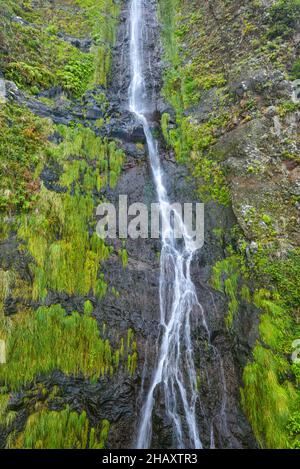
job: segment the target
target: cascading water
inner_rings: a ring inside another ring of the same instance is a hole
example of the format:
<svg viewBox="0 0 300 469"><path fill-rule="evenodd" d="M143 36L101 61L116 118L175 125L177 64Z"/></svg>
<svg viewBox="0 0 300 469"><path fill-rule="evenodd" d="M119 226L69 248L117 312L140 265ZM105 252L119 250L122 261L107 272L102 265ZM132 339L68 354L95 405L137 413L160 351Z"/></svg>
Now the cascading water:
<svg viewBox="0 0 300 469"><path fill-rule="evenodd" d="M160 318L162 329L162 334L156 367L153 374L152 382L143 407L137 444L137 448L148 448L151 443L152 427L152 415L154 404L154 393L157 386L162 385L164 389L166 411L173 424L178 447L202 448L196 419L197 385L196 372L194 364L191 338L190 315L197 308L200 312L204 326L208 332L202 308L198 301L194 285L191 279L190 268L192 259L195 249L194 244L187 231L179 214L175 213L177 220L182 229L184 242L179 245L174 236L174 230L170 222L170 206L163 180L163 174L160 162L157 142L153 137L147 117L149 112L146 89L143 71L143 0L132 0L130 14L130 46L131 80L129 91L129 104L130 110L143 125L148 146L149 156L162 217L162 245L160 267ZM184 410L179 413L179 408Z"/></svg>

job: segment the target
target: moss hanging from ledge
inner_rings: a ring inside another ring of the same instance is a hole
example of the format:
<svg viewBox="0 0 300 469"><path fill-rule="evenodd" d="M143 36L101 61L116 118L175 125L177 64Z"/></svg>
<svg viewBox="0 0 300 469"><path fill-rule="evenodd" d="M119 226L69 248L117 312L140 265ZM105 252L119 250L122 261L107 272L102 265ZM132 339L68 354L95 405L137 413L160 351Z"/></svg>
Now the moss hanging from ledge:
<svg viewBox="0 0 300 469"><path fill-rule="evenodd" d="M66 188L67 192L56 193L43 188L39 194L39 198L35 205L35 210L24 216L19 231L19 238L25 240L29 250L35 261L31 268L34 274L33 299L42 299L46 297L48 289L74 294L87 295L91 290L100 297L105 294L107 287L102 277L98 275L100 263L107 259L110 253L110 248L94 233L90 235L90 229L94 230L94 210L96 204L92 193L99 190L109 182L114 187L121 170L123 159L123 152L117 148L115 142L103 141L90 130L80 127L72 129L60 127L63 142L51 150L51 158L63 167L64 171L60 179L62 189Z"/></svg>
<svg viewBox="0 0 300 469"><path fill-rule="evenodd" d="M259 338L253 352L253 361L247 364L243 373L243 386L241 390L242 405L252 427L256 438L261 447L274 448L298 448L300 439L299 414L298 410L300 402L299 384L300 372L299 364L292 363L289 359L293 351L293 342L300 337L300 328L295 323L295 316L297 316L296 297L299 291L295 274L299 266L299 261L297 257L297 250L279 263L278 258L272 261L269 252L260 251L256 253L255 271L250 267L242 253L232 255L232 249L228 248L229 256L215 264L213 271L212 284L215 289L225 293L229 299L229 311L225 320L228 327L232 328L235 315L242 314L240 299L254 306L260 311ZM254 291L253 296L246 284L241 282L242 274L246 282L256 285L264 279L265 288ZM289 284L290 291L285 290Z"/></svg>
<svg viewBox="0 0 300 469"><path fill-rule="evenodd" d="M48 374L55 370L59 370L68 375L77 376L82 375L96 381L100 376L113 374L123 364L130 374L134 374L136 369L137 353L136 343L133 339L133 332L130 330L130 341L125 352L123 338L121 338L119 347L114 350L107 338L100 336L96 321L91 315L92 310L91 305L86 305L84 315L74 312L70 315L59 305L54 305L50 307L41 307L35 312L22 313L12 320L5 318L1 318L0 329L0 336L6 343L6 363L0 366L0 383L11 390L16 390L37 379L38 376Z"/></svg>
<svg viewBox="0 0 300 469"><path fill-rule="evenodd" d="M240 274L241 266L238 256L233 255L221 261L217 262L213 269L213 273L212 282L214 288L220 292L224 292L229 299L228 309L228 313L225 319L226 324L229 329L232 326L234 317L238 310L239 305L238 294L238 282Z"/></svg>
<svg viewBox="0 0 300 469"><path fill-rule="evenodd" d="M108 420L103 420L99 429L91 428L86 413L83 411L80 415L76 412L72 411L68 405L65 410L57 411L51 411L45 410L32 414L27 420L24 431L16 435L12 434L9 439L8 448L13 449L102 449L105 447L110 427Z"/></svg>

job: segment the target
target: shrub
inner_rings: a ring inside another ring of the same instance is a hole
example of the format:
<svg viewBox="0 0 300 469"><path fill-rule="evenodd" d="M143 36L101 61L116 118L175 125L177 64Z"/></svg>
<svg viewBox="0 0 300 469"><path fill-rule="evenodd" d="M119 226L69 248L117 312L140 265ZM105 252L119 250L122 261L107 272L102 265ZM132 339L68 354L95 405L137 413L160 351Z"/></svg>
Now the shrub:
<svg viewBox="0 0 300 469"><path fill-rule="evenodd" d="M297 59L294 63L292 67L291 75L293 79L300 79L300 59Z"/></svg>
<svg viewBox="0 0 300 469"><path fill-rule="evenodd" d="M270 26L268 33L268 37L271 39L275 38L279 36L287 37L293 34L299 17L300 11L300 0L280 0L270 7L270 16L269 20Z"/></svg>

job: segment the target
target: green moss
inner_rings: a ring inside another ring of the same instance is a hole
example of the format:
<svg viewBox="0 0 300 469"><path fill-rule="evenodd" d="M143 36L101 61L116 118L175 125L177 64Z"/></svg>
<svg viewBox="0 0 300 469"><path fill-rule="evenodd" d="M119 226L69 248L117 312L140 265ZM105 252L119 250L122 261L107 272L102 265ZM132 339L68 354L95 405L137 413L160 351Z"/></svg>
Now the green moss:
<svg viewBox="0 0 300 469"><path fill-rule="evenodd" d="M289 435L292 441L291 446L292 449L300 449L300 412L296 410L292 415L288 423L288 427Z"/></svg>
<svg viewBox="0 0 300 469"><path fill-rule="evenodd" d="M14 276L12 272L8 270L4 270L0 269L0 319L4 314L4 305L5 301L8 297L11 291L12 283L14 279Z"/></svg>
<svg viewBox="0 0 300 469"><path fill-rule="evenodd" d="M238 310L239 305L238 296L239 286L238 284L241 267L240 260L238 256L231 256L217 262L213 268L212 283L213 287L217 290L221 292L225 293L229 300L228 307L228 313L225 319L226 324L229 329L232 325L234 317Z"/></svg>
<svg viewBox="0 0 300 469"><path fill-rule="evenodd" d="M297 24L297 19L300 13L300 0L277 0L275 4L270 7L269 16L269 24L268 37L272 39L279 36L282 37L286 37L291 36L294 32L296 28Z"/></svg>
<svg viewBox="0 0 300 469"><path fill-rule="evenodd" d="M163 113L161 119L161 126L162 132L165 140L169 145L169 130L168 128L170 119L170 115L167 113Z"/></svg>
<svg viewBox="0 0 300 469"><path fill-rule="evenodd" d="M57 194L43 189L41 193L34 212L24 217L22 224L19 230L19 237L26 241L29 250L35 261L31 268L34 274L33 297L36 299L45 297L49 288L60 292L64 291L70 294L78 294L85 295L92 291L96 292L99 266L100 262L108 258L110 250L96 234L89 236L89 225L93 218L94 203L92 196L82 196L78 191L75 195L65 194Z"/></svg>
<svg viewBox="0 0 300 469"><path fill-rule="evenodd" d="M299 305L300 285L300 252L299 248L291 250L283 257L279 258L276 255L276 249L265 249L261 246L254 258L257 275L263 278L265 283L269 288L279 292L281 298L288 310L297 310Z"/></svg>
<svg viewBox="0 0 300 469"><path fill-rule="evenodd" d="M300 79L300 59L297 59L293 64L292 68L291 73L292 78L296 80L296 79Z"/></svg>
<svg viewBox="0 0 300 469"><path fill-rule="evenodd" d="M93 447L91 444L91 447L101 449L105 448L107 440L109 435L110 427L110 422L106 419L102 421L102 426L100 434L99 442L96 442L96 445L95 443Z"/></svg>
<svg viewBox="0 0 300 469"><path fill-rule="evenodd" d="M285 101L280 104L277 108L277 111L280 117L284 117L290 112L294 112L298 111L300 107L299 104L300 103L294 103L293 101L289 100L290 101Z"/></svg>
<svg viewBox="0 0 300 469"><path fill-rule="evenodd" d="M128 362L127 366L128 370L131 375L135 375L134 374L136 370L137 365L137 361L138 357L137 352L135 352L131 355L128 355Z"/></svg>
<svg viewBox="0 0 300 469"><path fill-rule="evenodd" d="M14 411L8 411L7 408L10 399L10 395L6 393L6 392L5 388L0 391L0 426L5 427L7 427L12 424L18 412Z"/></svg>
<svg viewBox="0 0 300 469"><path fill-rule="evenodd" d="M16 389L32 381L41 374L46 374L58 369L67 374L76 375L83 374L88 377L93 378L109 373L113 364L113 352L108 341L100 338L96 321L87 314L82 316L75 312L68 316L60 305L48 307L41 307L35 312L24 314L13 321L7 320L1 324L1 334L6 340L7 363L0 367L0 380L12 389Z"/></svg>
<svg viewBox="0 0 300 469"><path fill-rule="evenodd" d="M279 297L273 296L269 291L261 289L255 293L253 301L256 307L264 311L260 318L260 323L259 328L261 340L267 345L275 349L284 353L289 350L292 342L292 318L287 314Z"/></svg>
<svg viewBox="0 0 300 469"><path fill-rule="evenodd" d="M83 191L90 192L93 190L99 191L108 184L113 188L116 184L119 176L121 172L124 159L124 152L118 148L116 142L98 138L91 129L78 126L73 129L62 127L59 128L65 140L58 146L52 156L61 164L63 162L64 172L60 181L61 185L66 186L70 189L74 183L82 187Z"/></svg>
<svg viewBox="0 0 300 469"><path fill-rule="evenodd" d="M76 411L71 411L68 405L64 410L58 411L54 411L42 410L31 415L27 420L24 431L16 437L10 445L10 448L25 449L87 449L104 448L107 440L110 426L107 420L102 421L102 426L100 431L90 427L89 421L84 411L79 415Z"/></svg>
<svg viewBox="0 0 300 469"><path fill-rule="evenodd" d="M15 82L19 88L33 92L33 94L41 90L46 89L52 86L61 85L66 92L76 97L81 96L90 82L93 71L93 57L89 54L81 52L76 48L60 39L54 36L49 35L46 31L32 27L25 26L15 23L11 23L7 29L7 45L9 49L9 59L4 56L2 62L6 78Z"/></svg>
<svg viewBox="0 0 300 469"><path fill-rule="evenodd" d="M288 425L298 406L300 397L298 386L294 385L298 378L298 365L290 363L286 357L292 354L292 345L294 340L299 338L300 330L296 323L299 293L297 270L300 266L297 251L287 256L286 260L273 257L269 251L260 249L256 255L255 269L253 279L257 276L269 289L261 289L256 291L253 297L253 303L261 311L259 324L260 342L255 347L253 355L253 362L246 366L243 377L244 385L242 392L242 402L257 439L262 447L273 448L292 448L298 446L298 435L294 433Z"/></svg>
<svg viewBox="0 0 300 469"><path fill-rule="evenodd" d="M115 372L124 364L130 374L134 374L137 364L137 345L133 339L134 335L132 330L128 331L129 345L125 353L123 336L120 340L119 346L113 350L109 340L105 336L106 332L103 324L102 337L99 333L96 320L91 317L94 306L87 300L84 306L84 314L80 315L76 311L68 315L60 305L54 305L50 307L41 307L36 311L23 312L12 319L2 318L0 324L0 336L6 343L7 363L0 367L0 383L10 390L17 390L22 386L35 381L39 376L48 374L55 370L60 370L67 375L78 376L82 375L94 381L104 375L111 375ZM6 408L3 403L3 416Z"/></svg>
<svg viewBox="0 0 300 469"><path fill-rule="evenodd" d="M90 229L95 230L94 211L96 203L91 193L95 190L99 191L105 184L115 185L123 163L123 152L117 148L115 142L109 142L96 137L93 131L81 127L69 128L59 128L64 140L60 145L51 149L51 157L63 167L63 173L60 179L60 184L68 189L68 192L59 193L51 192L45 188L41 190L33 212L24 216L18 233L20 238L26 241L28 249L35 261L32 267L34 276L33 299L44 299L49 289L67 293L86 295L92 291L98 296L103 297L107 288L105 281L98 273L101 262L107 259L110 253L110 248L95 233L89 234Z"/></svg>
<svg viewBox="0 0 300 469"><path fill-rule="evenodd" d="M36 117L26 109L12 104L7 104L0 109L0 124L1 128L0 139L0 151L1 155L0 166L0 211L5 211L9 213L13 213L20 210L28 210L36 198L40 187L38 176L39 170L46 157L46 153L50 147L47 137L54 131L50 121Z"/></svg>
<svg viewBox="0 0 300 469"><path fill-rule="evenodd" d="M138 358L136 341L132 339L134 339L134 333L133 331L130 327L127 332L127 368L128 372L133 376L136 370ZM123 348L121 343L121 355L125 354L124 353Z"/></svg>
<svg viewBox="0 0 300 469"><path fill-rule="evenodd" d="M129 351L131 348L132 341L134 334L133 335L133 331L130 327L127 332L127 350Z"/></svg>
<svg viewBox="0 0 300 469"><path fill-rule="evenodd" d="M193 176L198 183L198 194L204 200L212 198L225 205L229 203L229 193L223 172L213 152L212 147L215 142L216 129L221 128L226 124L227 116L221 116L217 119L213 118L208 122L203 124L194 123L190 117L185 117L184 111L197 104L201 95L201 91L208 90L214 87L222 88L226 81L221 72L213 72L214 66L213 62L198 59L185 64L183 59L180 55L181 39L186 37L189 30L187 23L176 23L180 9L180 3L176 0L160 1L160 15L163 26L163 35L166 60L172 65L167 69L164 78L163 94L173 107L176 112L176 127L169 130L169 114L163 114L161 122L162 132L168 145L174 148L177 160L188 165ZM199 15L191 16L190 25L198 25Z"/></svg>
<svg viewBox="0 0 300 469"><path fill-rule="evenodd" d="M127 266L128 262L128 253L126 247L122 247L122 249L120 249L118 253L121 259L124 270Z"/></svg>
<svg viewBox="0 0 300 469"><path fill-rule="evenodd" d="M241 297L243 300L244 301L248 303L251 303L251 293L249 287L247 285L243 285L241 289Z"/></svg>
<svg viewBox="0 0 300 469"><path fill-rule="evenodd" d="M86 302L85 300L84 307L84 314L88 316L89 316L93 313L93 309L94 309L92 304L88 299Z"/></svg>
<svg viewBox="0 0 300 469"><path fill-rule="evenodd" d="M273 448L288 448L290 445L287 431L287 427L291 414L297 403L298 396L292 385L286 378L286 372L288 368L288 364L285 360L280 358L270 350L268 350L259 345L257 345L253 353L254 362L247 365L243 373L244 388L242 391L242 403L253 429L257 440L262 447Z"/></svg>

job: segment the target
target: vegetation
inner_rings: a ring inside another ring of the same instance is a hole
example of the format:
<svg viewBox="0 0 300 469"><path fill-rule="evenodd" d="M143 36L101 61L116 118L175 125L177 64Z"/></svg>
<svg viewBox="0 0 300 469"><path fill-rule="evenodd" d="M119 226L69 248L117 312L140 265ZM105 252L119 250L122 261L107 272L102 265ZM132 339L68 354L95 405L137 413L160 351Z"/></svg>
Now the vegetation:
<svg viewBox="0 0 300 469"><path fill-rule="evenodd" d="M128 253L125 245L123 245L121 249L119 251L119 255L121 259L124 270L127 266L128 262Z"/></svg>
<svg viewBox="0 0 300 469"><path fill-rule="evenodd" d="M201 91L208 90L214 87L222 87L226 81L222 74L211 73L211 62L196 61L187 65L180 55L181 48L180 41L183 36L187 39L187 31L193 30L201 15L201 11L191 17L189 25L186 21L180 24L179 4L177 0L160 1L160 14L163 25L163 35L166 59L171 65L165 73L163 93L166 98L172 105L176 112L176 127L168 129L169 117L166 113L162 118L162 131L167 144L174 148L177 160L188 165L194 178L198 181L198 194L204 200L211 198L225 205L229 203L229 194L224 175L218 160L211 147L215 141L215 134L226 125L227 119L226 115L216 119L212 117L209 121L201 124L186 116L185 111L198 103Z"/></svg>
<svg viewBox="0 0 300 469"><path fill-rule="evenodd" d="M82 315L75 312L68 316L60 304L49 307L41 307L36 311L26 315L22 314L17 321L10 322L7 320L2 326L2 335L6 339L7 363L1 366L0 373L0 380L12 389L16 389L34 380L39 374L46 374L58 368L66 374L77 375L81 373L92 378L96 378L107 373L113 372L112 366L113 362L113 353L109 342L100 338L95 321L88 314ZM3 335L3 326L7 328Z"/></svg>
<svg viewBox="0 0 300 469"><path fill-rule="evenodd" d="M299 446L299 433L297 425L297 410L300 401L299 386L299 365L291 363L287 357L291 355L293 341L299 337L300 329L295 323L298 305L297 300L300 291L297 273L300 265L297 251L289 253L284 261L278 259L270 260L270 252L261 248L255 256L255 269L250 269L242 253L234 255L229 248L229 256L214 265L212 281L214 288L226 294L229 299L229 309L226 321L227 327L232 327L234 316L238 313L241 300L254 305L260 312L259 339L253 351L253 360L244 368L243 379L244 385L241 391L242 404L253 429L256 438L260 446L270 448L293 448ZM242 274L245 281L260 286L263 277L265 287L254 291L253 296L246 283L242 283Z"/></svg>
<svg viewBox="0 0 300 469"><path fill-rule="evenodd" d="M216 263L213 269L213 275L212 282L215 289L221 292L224 292L229 299L228 309L228 313L226 319L225 319L227 327L231 327L233 322L234 316L237 313L239 305L238 298L238 283L240 271L241 267L240 262L238 257L233 255L222 260Z"/></svg>
<svg viewBox="0 0 300 469"><path fill-rule="evenodd" d="M14 81L18 86L35 94L52 86L61 86L70 96L81 97L88 87L94 84L106 85L111 63L111 48L115 39L115 31L120 6L112 0L74 0L65 4L55 1L55 9L49 0L37 6L33 1L26 2L26 9L21 1L14 2L10 1L2 2L5 13L3 17L4 43L6 54L0 53L0 63L7 79ZM93 45L90 51L83 52L59 35L58 32L68 35L90 38ZM9 21L11 13L23 18L25 22Z"/></svg>
<svg viewBox="0 0 300 469"><path fill-rule="evenodd" d="M96 234L90 234L90 229L94 223L95 202L91 192L98 191L109 181L111 186L115 185L123 160L123 153L117 149L115 142L103 141L89 129L81 128L67 129L59 127L61 134L64 139L60 145L51 149L51 158L62 166L64 170L60 179L61 186L66 187L67 191L55 192L42 188L35 206L35 210L29 214L24 215L19 231L19 237L25 240L29 250L35 262L32 266L34 276L33 299L45 299L48 289L75 294L87 295L91 290L98 296L103 296L106 292L107 287L102 277L98 275L100 263L108 258L110 250Z"/></svg>
<svg viewBox="0 0 300 469"><path fill-rule="evenodd" d="M35 116L27 110L12 104L8 104L0 108L0 125L1 129L0 138L0 212L12 213L18 210L28 210L36 199L39 191L40 185L38 178L38 172L45 158L46 152L49 146L47 139L52 130L52 125L48 120L39 118Z"/></svg>
<svg viewBox="0 0 300 469"><path fill-rule="evenodd" d="M104 449L109 431L110 426L108 420L102 420L101 429L98 430L90 426L86 413L83 411L80 415L73 411L67 406L64 410L58 411L52 411L42 410L29 416L24 431L13 439L10 443L9 448L14 449L76 449Z"/></svg>
<svg viewBox="0 0 300 469"><path fill-rule="evenodd" d="M297 408L297 394L291 383L286 379L282 382L282 376L285 376L287 369L287 362L283 361L271 351L259 345L257 345L253 353L254 362L246 366L243 378L245 387L242 391L242 404L247 411L247 415L250 421L256 437L261 446L266 446L269 448L285 448L290 447L287 430L287 425L292 412Z"/></svg>
<svg viewBox="0 0 300 469"><path fill-rule="evenodd" d="M95 319L91 317L93 308L90 302L86 302L84 308L84 315L76 312L69 314L59 305L54 305L50 307L40 307L37 311L21 314L14 320L1 318L0 331L1 336L6 342L7 363L0 366L0 382L10 389L15 390L35 380L41 375L46 375L55 370L60 370L66 374L76 376L83 375L93 380L97 380L100 376L113 374L123 362L128 365L128 370L131 374L135 373L137 358L136 344L133 338L133 331L129 330L126 350L122 339L118 348L114 351L108 339L100 336Z"/></svg>
<svg viewBox="0 0 300 469"><path fill-rule="evenodd" d="M293 63L292 70L292 78L296 80L296 79L300 79L300 59L298 59Z"/></svg>
<svg viewBox="0 0 300 469"><path fill-rule="evenodd" d="M271 6L270 11L270 18L269 16L270 27L268 32L268 36L272 39L279 36L283 37L287 37L293 34L295 30L300 13L300 0L278 0L275 4Z"/></svg>

